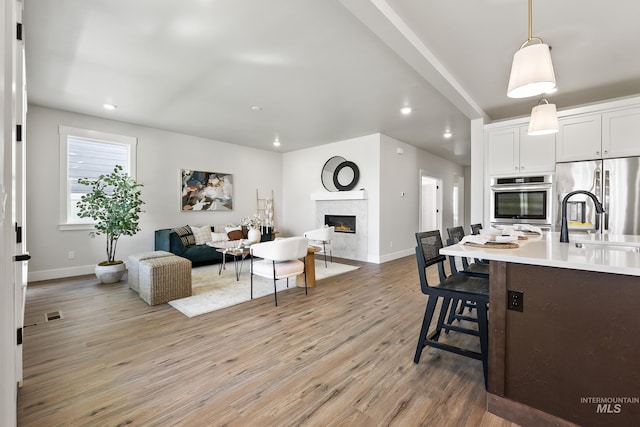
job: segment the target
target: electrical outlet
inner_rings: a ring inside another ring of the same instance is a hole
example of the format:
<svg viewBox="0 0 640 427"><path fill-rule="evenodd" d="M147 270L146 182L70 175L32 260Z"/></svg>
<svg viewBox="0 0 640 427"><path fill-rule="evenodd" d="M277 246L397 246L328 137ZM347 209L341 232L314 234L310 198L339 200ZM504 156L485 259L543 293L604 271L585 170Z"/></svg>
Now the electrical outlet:
<svg viewBox="0 0 640 427"><path fill-rule="evenodd" d="M68 254L68 259L71 260L75 259L75 252L73 251L69 251Z"/></svg>
<svg viewBox="0 0 640 427"><path fill-rule="evenodd" d="M523 292L517 291L508 290L507 299L508 297L507 305L507 309L515 311L523 312L524 296Z"/></svg>

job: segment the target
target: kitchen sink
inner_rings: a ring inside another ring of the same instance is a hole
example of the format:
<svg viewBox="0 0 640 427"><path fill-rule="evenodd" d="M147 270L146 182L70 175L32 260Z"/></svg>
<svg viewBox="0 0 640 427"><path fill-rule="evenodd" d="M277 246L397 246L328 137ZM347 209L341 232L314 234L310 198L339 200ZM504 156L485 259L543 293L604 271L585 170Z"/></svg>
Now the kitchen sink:
<svg viewBox="0 0 640 427"><path fill-rule="evenodd" d="M636 252L640 253L640 244L637 243L627 242L605 241L590 240L586 241L576 241L574 245L578 248L593 249L603 249L624 251L631 252Z"/></svg>

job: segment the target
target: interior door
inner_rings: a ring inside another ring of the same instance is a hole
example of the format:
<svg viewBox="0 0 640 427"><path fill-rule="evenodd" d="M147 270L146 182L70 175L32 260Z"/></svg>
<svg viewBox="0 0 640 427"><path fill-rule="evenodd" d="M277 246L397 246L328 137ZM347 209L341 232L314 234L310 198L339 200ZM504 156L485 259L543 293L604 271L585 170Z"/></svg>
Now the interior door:
<svg viewBox="0 0 640 427"><path fill-rule="evenodd" d="M423 170L420 173L420 198L419 227L420 231L428 231L437 229L441 231L442 221L442 180L426 175Z"/></svg>
<svg viewBox="0 0 640 427"><path fill-rule="evenodd" d="M14 264L15 288L15 320L17 332L16 357L16 378L20 386L23 381L22 335L24 325L24 319L28 274L28 261L30 257L27 250L26 229L26 120L27 105L25 57L24 40L17 40L18 45L16 50L15 67L16 89L15 111L16 129L13 159L13 213L12 217L15 235ZM16 11L18 22L22 22L22 10L19 6Z"/></svg>
<svg viewBox="0 0 640 427"><path fill-rule="evenodd" d="M454 175L453 184L453 198L452 202L453 218L453 226L464 226L465 220L464 211L465 213L464 194L465 190L464 177L456 175Z"/></svg>
<svg viewBox="0 0 640 427"><path fill-rule="evenodd" d="M11 0L0 0L0 21L3 25L3 30L0 34L0 55L4 60L4 66L0 68L0 92L3 92L4 101L0 107L0 137L2 142L0 156L0 274L2 286L0 286L0 355L0 425L7 426L16 424L16 402L17 396L16 383L22 384L22 345L16 343L20 340L23 323L24 292L23 285L26 281L26 268L23 262L16 262L17 257L25 247L23 242L17 243L18 227L23 225L24 212L24 144L18 141L24 128L26 101L24 97L24 53L18 31L17 23L21 22L22 10L22 2Z"/></svg>

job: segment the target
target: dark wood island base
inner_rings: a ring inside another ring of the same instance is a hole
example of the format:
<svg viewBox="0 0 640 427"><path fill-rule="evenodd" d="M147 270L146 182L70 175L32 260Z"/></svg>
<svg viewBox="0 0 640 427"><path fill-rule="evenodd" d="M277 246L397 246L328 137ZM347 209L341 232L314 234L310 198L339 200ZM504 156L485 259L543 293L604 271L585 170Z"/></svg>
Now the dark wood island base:
<svg viewBox="0 0 640 427"><path fill-rule="evenodd" d="M492 260L490 276L488 411L523 426L634 426L640 416L640 277L635 276L496 261ZM516 307L523 311L508 309L509 291L521 292Z"/></svg>

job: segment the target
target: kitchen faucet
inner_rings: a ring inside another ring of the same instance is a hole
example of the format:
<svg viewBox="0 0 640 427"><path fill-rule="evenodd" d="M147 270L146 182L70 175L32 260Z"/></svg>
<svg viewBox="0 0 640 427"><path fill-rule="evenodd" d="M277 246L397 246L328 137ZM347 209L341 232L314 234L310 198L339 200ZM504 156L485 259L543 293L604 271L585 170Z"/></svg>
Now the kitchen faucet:
<svg viewBox="0 0 640 427"><path fill-rule="evenodd" d="M599 214L604 213L603 205L598 201L596 196L592 193L588 191L582 190L577 190L569 193L563 198L562 203L562 211L560 239L560 242L568 243L569 241L568 233L567 216L567 203L569 198L576 194L584 194L590 197L593 201L595 205L596 212Z"/></svg>

